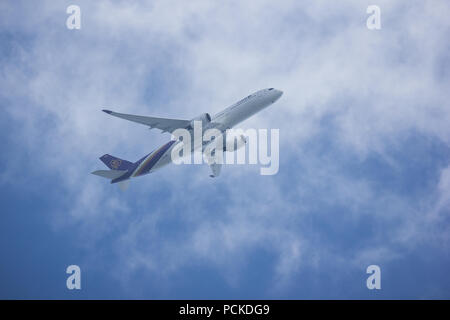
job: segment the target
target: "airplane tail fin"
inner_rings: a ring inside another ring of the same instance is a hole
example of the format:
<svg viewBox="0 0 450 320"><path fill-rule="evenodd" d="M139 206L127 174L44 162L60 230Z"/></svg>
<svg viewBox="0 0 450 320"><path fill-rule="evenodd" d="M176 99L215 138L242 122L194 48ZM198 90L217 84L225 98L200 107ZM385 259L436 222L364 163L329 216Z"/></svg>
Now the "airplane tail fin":
<svg viewBox="0 0 450 320"><path fill-rule="evenodd" d="M99 158L107 167L113 170L128 170L133 167L134 163L109 155L110 154L105 154Z"/></svg>

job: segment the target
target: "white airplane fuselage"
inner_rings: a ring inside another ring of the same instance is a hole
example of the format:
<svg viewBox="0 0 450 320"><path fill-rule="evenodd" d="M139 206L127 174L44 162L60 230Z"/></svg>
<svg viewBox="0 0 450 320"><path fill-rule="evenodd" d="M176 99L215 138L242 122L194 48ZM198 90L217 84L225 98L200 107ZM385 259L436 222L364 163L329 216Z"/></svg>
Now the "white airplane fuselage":
<svg viewBox="0 0 450 320"><path fill-rule="evenodd" d="M220 112L211 119L211 123L218 123L223 124L226 128L231 128L272 104L280 98L283 92L272 88L268 89L264 89L252 94Z"/></svg>
<svg viewBox="0 0 450 320"><path fill-rule="evenodd" d="M217 129L222 132L232 128L241 122L247 119L272 104L280 98L283 92L272 88L257 91L211 117L207 113L202 115L206 120L202 127L203 132L209 129ZM107 154L99 158L112 170L124 170L123 173L118 173L115 179L116 172L95 171L94 174L110 178L112 183L120 182L135 177L148 174L163 167L172 162L171 151L178 144L184 142L176 140L172 140L139 160L133 163L111 156ZM133 121L146 124L146 119L142 120L143 117L116 113L109 110L102 110L107 113ZM192 151L197 151L196 146L205 147L202 142L196 143L192 139ZM188 129L191 133L194 128L189 124ZM195 134L190 136L194 138ZM200 135L200 139L204 138Z"/></svg>
<svg viewBox="0 0 450 320"><path fill-rule="evenodd" d="M261 90L254 93L241 100L221 111L211 118L211 122L205 126L204 130L215 128L222 130L230 129L272 104L280 98L283 93L282 91L271 88ZM168 148L157 162L148 172L149 173L153 172L171 163L171 150L181 141L173 144ZM196 144L193 140L191 144L192 148L192 151L196 151L200 148L195 148L195 145L203 146L201 143ZM153 153L157 151L157 150L148 155L149 159Z"/></svg>

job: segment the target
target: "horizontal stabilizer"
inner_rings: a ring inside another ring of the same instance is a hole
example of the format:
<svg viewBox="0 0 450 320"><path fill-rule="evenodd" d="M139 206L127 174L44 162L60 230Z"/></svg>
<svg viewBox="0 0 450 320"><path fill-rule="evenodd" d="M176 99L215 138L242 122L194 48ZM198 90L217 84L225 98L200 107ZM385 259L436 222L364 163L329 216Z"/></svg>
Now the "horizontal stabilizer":
<svg viewBox="0 0 450 320"><path fill-rule="evenodd" d="M126 170L98 170L91 173L95 175L96 175L109 179L114 179L118 178L127 172Z"/></svg>

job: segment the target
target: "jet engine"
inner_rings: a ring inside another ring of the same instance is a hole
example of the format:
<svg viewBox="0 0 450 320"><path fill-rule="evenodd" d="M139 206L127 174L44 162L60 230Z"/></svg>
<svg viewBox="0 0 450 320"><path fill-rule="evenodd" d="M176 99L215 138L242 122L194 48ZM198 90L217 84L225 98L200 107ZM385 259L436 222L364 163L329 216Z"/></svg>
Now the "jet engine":
<svg viewBox="0 0 450 320"><path fill-rule="evenodd" d="M204 113L191 120L190 128L194 128L194 121L201 121L202 123L202 127L204 128L207 124L211 122L211 115L210 117L209 113Z"/></svg>

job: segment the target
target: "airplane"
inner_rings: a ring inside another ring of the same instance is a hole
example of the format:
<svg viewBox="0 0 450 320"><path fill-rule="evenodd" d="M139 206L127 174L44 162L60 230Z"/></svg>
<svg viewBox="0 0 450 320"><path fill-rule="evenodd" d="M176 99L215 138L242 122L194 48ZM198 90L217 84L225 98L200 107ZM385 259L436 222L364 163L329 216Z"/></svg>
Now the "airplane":
<svg viewBox="0 0 450 320"><path fill-rule="evenodd" d="M223 133L272 104L282 96L283 91L272 88L268 88L256 92L246 97L220 112L213 117L208 113L204 113L193 119L188 120L161 118L120 113L108 110L101 111L113 116L149 126L151 130L154 128L171 133L180 128L186 129L191 133L194 129L194 121L201 121L203 128L208 129L217 129ZM183 142L178 140L171 140L165 144L135 162L131 162L108 154L103 155L99 159L111 170L99 170L92 172L92 174L109 179L112 184L120 182L121 189L127 187L122 183L132 178L145 175L153 172L163 167L172 162L171 151L177 144ZM212 171L211 177L215 177L219 176L221 169L221 164L211 163L210 167ZM246 144L246 139L242 135L234 147L234 151ZM194 143L192 143L192 151L194 151ZM222 151L230 151L224 147ZM204 148L204 144L199 145Z"/></svg>

